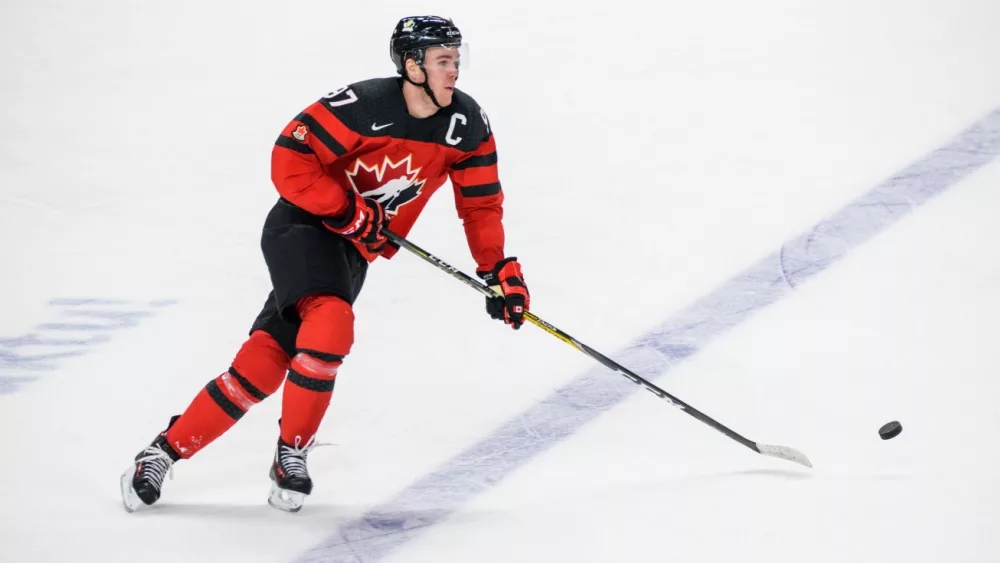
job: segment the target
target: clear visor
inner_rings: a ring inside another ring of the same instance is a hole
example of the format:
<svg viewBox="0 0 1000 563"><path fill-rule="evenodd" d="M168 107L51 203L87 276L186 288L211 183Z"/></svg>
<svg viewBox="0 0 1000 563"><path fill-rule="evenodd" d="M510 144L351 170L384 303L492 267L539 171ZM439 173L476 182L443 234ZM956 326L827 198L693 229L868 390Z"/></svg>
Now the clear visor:
<svg viewBox="0 0 1000 563"><path fill-rule="evenodd" d="M424 53L424 65L427 70L433 69L449 72L470 69L469 48L467 43L463 42L460 46L439 46L427 48Z"/></svg>

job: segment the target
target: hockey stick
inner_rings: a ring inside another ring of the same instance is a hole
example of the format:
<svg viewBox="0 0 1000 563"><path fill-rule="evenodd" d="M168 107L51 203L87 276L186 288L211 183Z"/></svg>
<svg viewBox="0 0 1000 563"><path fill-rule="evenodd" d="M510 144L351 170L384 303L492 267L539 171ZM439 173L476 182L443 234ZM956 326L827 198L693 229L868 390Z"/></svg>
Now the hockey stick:
<svg viewBox="0 0 1000 563"><path fill-rule="evenodd" d="M807 467L812 467L811 461L801 452L791 447L760 444L750 440L732 430L626 368L617 363L530 312L524 312L525 319L599 362L610 370L617 372L683 411L757 453L798 463ZM496 293L481 282L464 273L389 230L384 228L383 232L391 242L406 249L451 275L487 297L497 297Z"/></svg>

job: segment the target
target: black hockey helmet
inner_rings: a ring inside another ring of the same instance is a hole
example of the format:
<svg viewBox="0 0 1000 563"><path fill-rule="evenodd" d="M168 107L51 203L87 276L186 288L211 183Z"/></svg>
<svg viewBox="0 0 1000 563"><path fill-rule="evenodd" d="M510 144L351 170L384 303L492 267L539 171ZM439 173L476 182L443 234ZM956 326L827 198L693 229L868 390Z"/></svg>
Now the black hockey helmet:
<svg viewBox="0 0 1000 563"><path fill-rule="evenodd" d="M434 16L413 16L403 18L397 23L390 40L390 56L397 70L401 75L405 76L405 60L412 57L418 65L422 66L425 52L428 47L449 46L462 46L462 34L450 19Z"/></svg>

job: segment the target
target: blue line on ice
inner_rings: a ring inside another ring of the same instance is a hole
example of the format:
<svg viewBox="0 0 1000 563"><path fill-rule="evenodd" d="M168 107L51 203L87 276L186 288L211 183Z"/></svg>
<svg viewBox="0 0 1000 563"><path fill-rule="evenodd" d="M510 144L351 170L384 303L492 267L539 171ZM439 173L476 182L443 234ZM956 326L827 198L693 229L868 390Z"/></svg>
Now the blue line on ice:
<svg viewBox="0 0 1000 563"><path fill-rule="evenodd" d="M1000 108L986 116L944 146L927 155L770 254L611 357L648 380L661 375L675 363L696 353L708 342L745 320L750 314L790 294L795 287L820 272L868 239L992 160L1000 151ZM299 562L369 563L379 561L426 528L440 522L478 494L493 487L518 467L579 430L582 426L642 388L597 366L553 393L523 413L514 416L489 435L399 493L396 497L350 522L298 558Z"/></svg>
<svg viewBox="0 0 1000 563"><path fill-rule="evenodd" d="M58 298L48 302L60 317L72 317L65 322L49 322L36 325L32 332L11 338L0 338L0 395L15 394L26 384L39 379L39 373L59 370L59 360L81 356L90 352L93 347L109 340L113 332L138 326L140 320L154 316L156 310L174 304L173 300L158 300L143 302L114 299L84 298Z"/></svg>

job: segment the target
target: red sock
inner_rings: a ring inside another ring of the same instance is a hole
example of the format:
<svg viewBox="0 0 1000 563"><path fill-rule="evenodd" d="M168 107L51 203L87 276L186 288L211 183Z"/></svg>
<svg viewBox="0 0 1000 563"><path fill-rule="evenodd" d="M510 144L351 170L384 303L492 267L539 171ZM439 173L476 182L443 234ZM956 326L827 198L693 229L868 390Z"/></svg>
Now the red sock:
<svg viewBox="0 0 1000 563"><path fill-rule="evenodd" d="M291 360L291 366L283 392L281 427L281 438L285 443L305 445L314 437L330 403L338 369L350 350L354 337L353 329L354 317L350 304L337 297L323 295L304 298L296 305L302 322L296 341L297 355Z"/></svg>
<svg viewBox="0 0 1000 563"><path fill-rule="evenodd" d="M289 365L289 359L275 340L265 332L256 330L242 346L229 369L208 383L198 394L182 415L167 432L167 440L182 458L189 458L230 429L251 407L276 391L281 384Z"/></svg>

